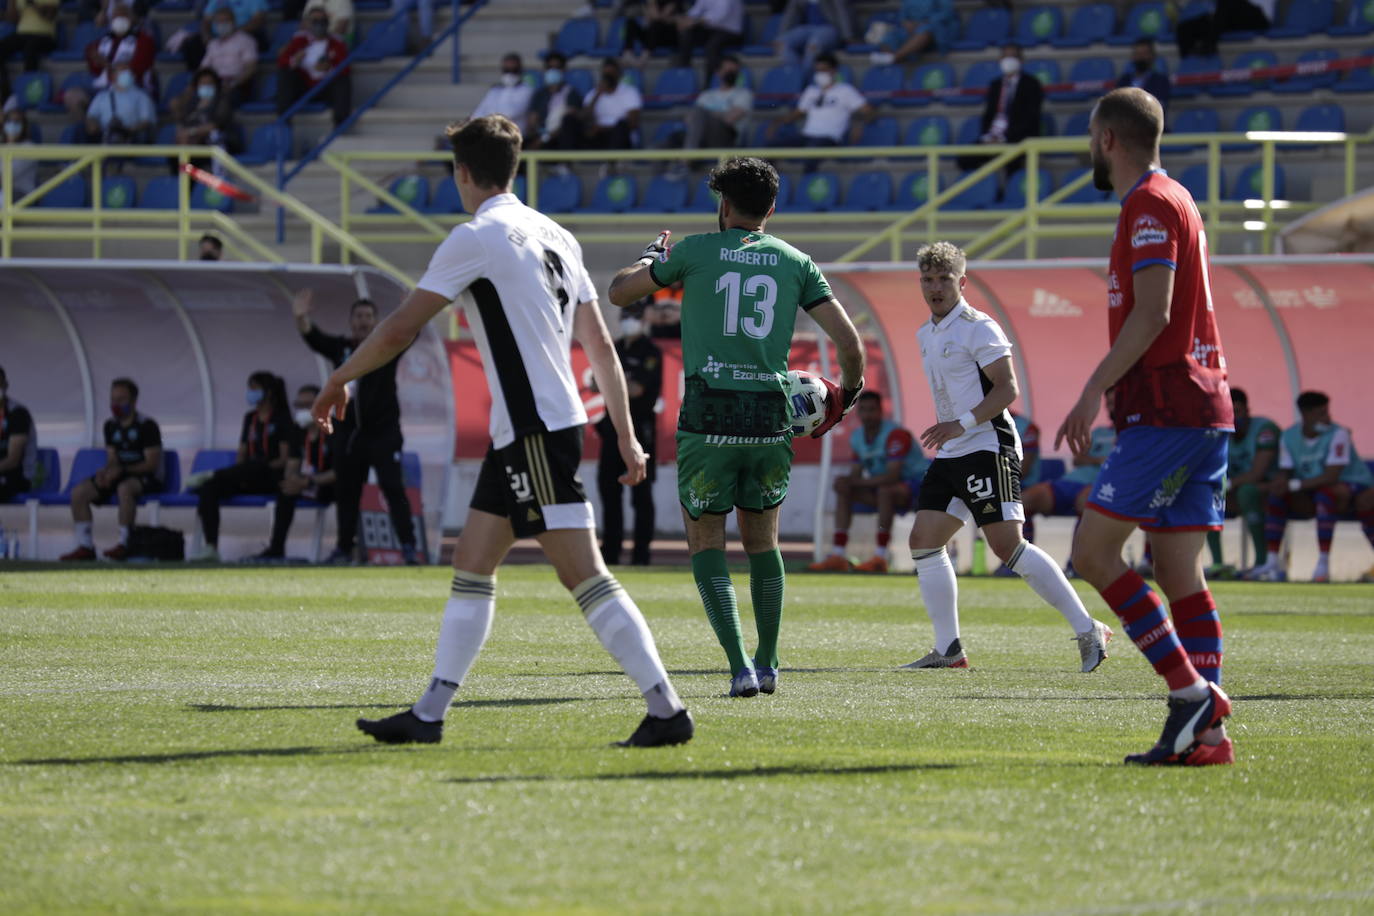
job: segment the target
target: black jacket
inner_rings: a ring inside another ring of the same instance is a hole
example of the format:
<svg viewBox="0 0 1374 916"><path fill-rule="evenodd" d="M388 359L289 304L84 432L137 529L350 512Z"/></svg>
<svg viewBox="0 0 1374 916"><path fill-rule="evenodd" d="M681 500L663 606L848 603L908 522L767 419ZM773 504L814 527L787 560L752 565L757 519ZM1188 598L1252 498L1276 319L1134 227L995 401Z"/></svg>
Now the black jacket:
<svg viewBox="0 0 1374 916"><path fill-rule="evenodd" d="M1022 71L1014 92L1007 106L1006 114L1008 122L1006 137L1007 143L1015 143L1027 137L1039 136L1041 132L1041 116L1043 101L1043 89L1037 77ZM997 78L989 83L986 95L980 136L988 132L995 118L1002 89L1002 78Z"/></svg>
<svg viewBox="0 0 1374 916"><path fill-rule="evenodd" d="M343 423L344 427L356 425L362 434L375 438L390 434L400 435L400 411L397 394L396 381L397 366L405 351L386 364L358 379L356 397L351 397ZM351 338L326 334L313 325L303 337L309 347L330 361L336 368L346 361L355 348Z"/></svg>

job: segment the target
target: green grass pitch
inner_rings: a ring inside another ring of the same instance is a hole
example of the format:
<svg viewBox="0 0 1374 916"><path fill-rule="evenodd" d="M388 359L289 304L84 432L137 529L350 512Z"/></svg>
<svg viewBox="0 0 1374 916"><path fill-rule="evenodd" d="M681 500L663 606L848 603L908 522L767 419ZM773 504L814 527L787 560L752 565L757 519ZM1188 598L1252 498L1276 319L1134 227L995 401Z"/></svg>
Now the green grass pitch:
<svg viewBox="0 0 1374 916"><path fill-rule="evenodd" d="M427 678L448 576L444 570L84 570L0 572L0 912L430 913L527 911L577 913L1371 913L1374 903L1374 586L1217 585L1227 633L1226 685L1235 702L1236 767L1133 769L1118 761L1153 742L1163 718L1162 684L1120 634L1102 670L1083 676L1064 622L1018 581L961 579L964 636L972 671L894 671L929 649L930 631L911 576L789 578L781 691L772 697L726 699L727 675L688 574L682 570L624 571L621 579L643 608L699 731L686 747L646 750L611 748L643 715L639 695L604 652L546 566L502 570L495 628L437 747L379 747L354 730L354 717L387 714L410 703ZM1082 590L1090 611L1114 623L1095 594ZM749 629L747 576L736 575Z"/></svg>

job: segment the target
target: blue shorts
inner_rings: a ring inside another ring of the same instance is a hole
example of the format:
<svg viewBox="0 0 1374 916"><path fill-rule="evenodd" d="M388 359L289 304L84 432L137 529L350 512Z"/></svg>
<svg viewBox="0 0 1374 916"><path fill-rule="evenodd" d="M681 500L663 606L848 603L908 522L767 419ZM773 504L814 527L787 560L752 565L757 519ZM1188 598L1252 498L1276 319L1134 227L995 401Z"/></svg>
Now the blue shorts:
<svg viewBox="0 0 1374 916"><path fill-rule="evenodd" d="M1059 478L1050 482L1054 499L1053 510L1053 515L1076 515L1076 501L1079 494L1090 485L1080 481Z"/></svg>
<svg viewBox="0 0 1374 916"><path fill-rule="evenodd" d="M1107 516L1135 522L1147 530L1217 530L1223 525L1229 437L1227 430L1184 428L1134 427L1118 433L1117 442L1094 485L1088 505Z"/></svg>

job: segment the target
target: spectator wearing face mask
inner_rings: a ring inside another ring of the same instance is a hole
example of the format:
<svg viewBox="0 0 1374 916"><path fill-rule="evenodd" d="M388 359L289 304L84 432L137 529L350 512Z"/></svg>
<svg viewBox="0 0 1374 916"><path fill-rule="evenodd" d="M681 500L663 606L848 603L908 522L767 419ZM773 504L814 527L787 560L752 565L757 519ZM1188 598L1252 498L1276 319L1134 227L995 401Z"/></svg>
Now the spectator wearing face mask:
<svg viewBox="0 0 1374 916"><path fill-rule="evenodd" d="M199 69L212 71L218 78L221 90L228 96L228 103L232 108L251 98L251 89L258 64L259 55L257 43L251 35L236 25L232 11L227 8L222 8L213 15L211 27L213 36L208 43Z"/></svg>
<svg viewBox="0 0 1374 916"><path fill-rule="evenodd" d="M156 57L156 47L151 37L138 29L130 6L121 2L113 7L106 34L88 43L85 50L85 57L95 91L109 88L115 63L127 63L134 76L135 84L150 94L156 93L156 77L152 68Z"/></svg>
<svg viewBox="0 0 1374 916"><path fill-rule="evenodd" d="M620 339L616 342L616 351L625 375L630 414L636 437L646 450L646 478L630 489L634 517L632 565L649 565L656 518L652 491L656 473L656 408L662 388L663 362L661 350L645 335L642 310L622 312ZM595 426L602 442L598 468L598 483L603 517L601 552L606 565L618 565L621 561L624 533L623 487L618 478L626 471L619 450L617 433L607 414Z"/></svg>
<svg viewBox="0 0 1374 916"><path fill-rule="evenodd" d="M217 236L207 233L202 236L199 241L199 260L206 261L221 261L223 252L223 243Z"/></svg>
<svg viewBox="0 0 1374 916"><path fill-rule="evenodd" d="M258 371L248 377L246 400L249 409L244 416L235 464L211 473L208 478L199 481L197 509L205 542L203 549L188 559L194 562L220 562L219 545L220 502L237 495L277 494L288 462L298 450L298 430L292 418L283 380L270 372Z"/></svg>
<svg viewBox="0 0 1374 916"><path fill-rule="evenodd" d="M812 81L800 96L797 107L781 120L773 122L772 137L776 143L779 127L805 118L801 133L803 147L823 147L843 145L857 141L860 125L851 123L857 114L862 122L874 111L861 93L850 83L837 81L838 65L834 54L824 53L816 58Z"/></svg>
<svg viewBox="0 0 1374 916"><path fill-rule="evenodd" d="M156 122L156 107L151 97L137 85L132 70L127 62L117 62L112 66L113 76L110 86L96 95L87 110L86 127L88 141L108 144L124 144L150 142L152 129Z"/></svg>
<svg viewBox="0 0 1374 916"><path fill-rule="evenodd" d="M524 77L522 61L518 54L508 53L502 59L502 69L500 78L497 83L488 89L471 115L473 119L493 114L500 114L519 124L524 123L530 106L534 90Z"/></svg>
<svg viewBox="0 0 1374 916"><path fill-rule="evenodd" d="M583 122L581 115L583 100L581 93L566 82L567 59L561 52L551 50L545 58L545 66L540 87L533 92L526 120L524 132L524 149L574 150L582 147Z"/></svg>
<svg viewBox="0 0 1374 916"><path fill-rule="evenodd" d="M1116 84L1118 88L1129 87L1141 88L1155 97L1160 103L1166 114L1171 92L1171 84L1167 75L1156 69L1157 61L1156 49L1153 40L1148 38L1141 38L1132 44L1132 56L1130 68L1120 76Z"/></svg>
<svg viewBox="0 0 1374 916"><path fill-rule="evenodd" d="M198 71L184 93L172 102L171 107L176 120L176 142L180 145L196 145L219 146L231 150L233 113L228 92L223 89L220 81L213 70L203 69ZM168 162L174 173L177 168L176 162ZM197 166L206 167L210 165L197 161Z"/></svg>
<svg viewBox="0 0 1374 916"><path fill-rule="evenodd" d="M277 58L278 76L276 107L280 116L349 56L347 46L336 36L330 34L328 20L323 10L317 7L309 11L302 23L302 27L283 48ZM331 106L335 127L344 121L351 111L351 78L349 69L345 68L313 98Z"/></svg>
<svg viewBox="0 0 1374 916"><path fill-rule="evenodd" d="M37 172L39 160L31 158L16 158L11 159L12 199L16 200L33 191L37 183ZM32 145L28 121L25 112L17 106L4 112L2 142L8 145L26 144ZM0 175L1 182L4 175Z"/></svg>
<svg viewBox="0 0 1374 916"><path fill-rule="evenodd" d="M685 118L686 128L683 144L684 149L721 148L746 144L749 118L753 108L754 93L741 84L740 60L732 55L725 55L716 74L719 85L700 93Z"/></svg>
<svg viewBox="0 0 1374 916"><path fill-rule="evenodd" d="M288 460L278 487L270 544L253 558L264 562L284 559L286 542L298 502L303 497L325 505L332 503L335 475L329 437L312 418L311 407L319 392L317 385L304 385L299 388L295 396L292 416L300 436L300 448Z"/></svg>
<svg viewBox="0 0 1374 916"><path fill-rule="evenodd" d="M1022 71L1022 49L1013 43L1003 46L1000 63L1002 75L990 82L986 92L980 136L977 142L981 144L1015 144L1026 138L1040 136L1043 90L1040 81L1033 75ZM977 155L964 155L959 157L959 167L967 171L975 169L989 157ZM1007 165L1008 174L1021 167L1022 160L1018 158Z"/></svg>
<svg viewBox="0 0 1374 916"><path fill-rule="evenodd" d="M586 143L589 148L604 149L630 149L638 146L638 132L643 101L639 90L623 81L620 63L615 58L606 58L602 64L600 81L585 100Z"/></svg>
<svg viewBox="0 0 1374 916"><path fill-rule="evenodd" d="M289 5L283 5L283 18L288 20L303 17L300 11L309 12L314 9L322 9L327 17L331 34L335 35L351 46L354 24L355 12L352 0L311 0L307 3L302 0L292 0L296 11L293 16Z"/></svg>

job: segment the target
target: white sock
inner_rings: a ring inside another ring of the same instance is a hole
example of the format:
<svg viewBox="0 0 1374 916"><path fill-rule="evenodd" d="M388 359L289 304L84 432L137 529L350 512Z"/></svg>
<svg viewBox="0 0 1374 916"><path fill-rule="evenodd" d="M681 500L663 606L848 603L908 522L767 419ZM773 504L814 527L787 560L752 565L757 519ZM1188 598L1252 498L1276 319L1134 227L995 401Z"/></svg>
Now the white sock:
<svg viewBox="0 0 1374 916"><path fill-rule="evenodd" d="M668 718L685 708L672 686L657 652L653 637L639 609L613 576L608 573L590 578L577 585L572 591L590 626L602 644L639 688L649 706L649 714L660 718Z"/></svg>
<svg viewBox="0 0 1374 916"><path fill-rule="evenodd" d="M76 540L79 547L94 548L93 535L93 523L89 521L84 522L74 522Z"/></svg>
<svg viewBox="0 0 1374 916"><path fill-rule="evenodd" d="M1058 610L1078 635L1092 630L1092 618L1088 615L1082 602L1055 561L1035 545L1023 540L1014 552L1008 566L1025 580L1040 598Z"/></svg>
<svg viewBox="0 0 1374 916"><path fill-rule="evenodd" d="M436 647L434 669L430 684L412 710L423 721L442 721L457 690L469 672L490 632L494 614L495 594L495 577L455 570L451 594L446 604Z"/></svg>
<svg viewBox="0 0 1374 916"><path fill-rule="evenodd" d="M957 606L958 588L955 572L946 549L942 547L934 550L926 549L912 551L912 557L915 562L921 597L934 629L936 651L943 653L960 637Z"/></svg>
<svg viewBox="0 0 1374 916"><path fill-rule="evenodd" d="M1196 701L1202 699L1207 695L1209 687L1207 681L1200 677L1193 684L1184 688L1169 691L1169 696L1173 698L1181 698L1190 701Z"/></svg>
<svg viewBox="0 0 1374 916"><path fill-rule="evenodd" d="M122 545L127 546L129 541L131 526L120 525L119 528L119 543Z"/></svg>

